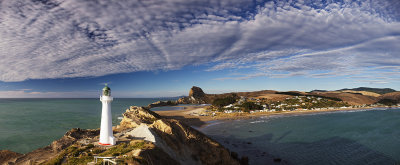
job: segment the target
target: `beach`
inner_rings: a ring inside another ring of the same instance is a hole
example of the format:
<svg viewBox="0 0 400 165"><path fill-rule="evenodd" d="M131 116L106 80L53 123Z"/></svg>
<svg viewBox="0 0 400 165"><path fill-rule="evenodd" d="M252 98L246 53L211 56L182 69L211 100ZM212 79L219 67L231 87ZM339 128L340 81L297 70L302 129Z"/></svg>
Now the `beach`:
<svg viewBox="0 0 400 165"><path fill-rule="evenodd" d="M267 112L245 113L221 113L219 112L214 116L211 115L203 116L199 114L210 114L210 112L206 112L207 110L207 106L179 106L185 108L182 110L173 110L155 111L160 115L166 118L170 118L179 120L183 122L188 125L196 127L202 127L206 125L211 121L222 120L229 120L248 119L260 117L264 116L285 115L315 114L320 113L335 112L356 111L360 111L377 108L388 108L386 107L376 107L354 108L335 109L317 110L299 110L291 111L271 112ZM392 107L395 108L397 107Z"/></svg>

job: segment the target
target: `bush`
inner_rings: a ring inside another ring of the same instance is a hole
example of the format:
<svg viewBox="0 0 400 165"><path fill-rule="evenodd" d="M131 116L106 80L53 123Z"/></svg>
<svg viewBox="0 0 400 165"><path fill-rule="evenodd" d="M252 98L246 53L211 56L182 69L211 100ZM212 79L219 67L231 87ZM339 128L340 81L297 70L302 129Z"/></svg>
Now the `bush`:
<svg viewBox="0 0 400 165"><path fill-rule="evenodd" d="M259 110L263 108L261 105L257 105L256 103L252 102L246 102L242 104L241 107L245 110L243 111L247 112L251 110Z"/></svg>
<svg viewBox="0 0 400 165"><path fill-rule="evenodd" d="M92 153L94 154L98 154L104 151L100 148L96 148L94 149L93 149Z"/></svg>
<svg viewBox="0 0 400 165"><path fill-rule="evenodd" d="M234 96L227 96L229 97L215 99L212 104L212 105L217 107L220 108L224 106L226 106L230 104L232 104L236 102L236 97Z"/></svg>
<svg viewBox="0 0 400 165"><path fill-rule="evenodd" d="M88 149L93 148L95 146L93 144L89 144L85 147Z"/></svg>

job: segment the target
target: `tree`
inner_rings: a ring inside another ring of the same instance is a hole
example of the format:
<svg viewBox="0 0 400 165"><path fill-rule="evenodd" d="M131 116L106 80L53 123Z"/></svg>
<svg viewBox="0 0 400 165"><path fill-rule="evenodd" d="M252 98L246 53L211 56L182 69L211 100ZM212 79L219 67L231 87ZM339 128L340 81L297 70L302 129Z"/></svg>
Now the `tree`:
<svg viewBox="0 0 400 165"><path fill-rule="evenodd" d="M232 104L236 102L236 98L233 96L227 96L229 97L215 99L212 104L212 105L217 107L220 108L227 105Z"/></svg>
<svg viewBox="0 0 400 165"><path fill-rule="evenodd" d="M259 110L263 108L261 105L258 105L253 102L246 102L241 105L241 106L245 112L249 112L251 110Z"/></svg>

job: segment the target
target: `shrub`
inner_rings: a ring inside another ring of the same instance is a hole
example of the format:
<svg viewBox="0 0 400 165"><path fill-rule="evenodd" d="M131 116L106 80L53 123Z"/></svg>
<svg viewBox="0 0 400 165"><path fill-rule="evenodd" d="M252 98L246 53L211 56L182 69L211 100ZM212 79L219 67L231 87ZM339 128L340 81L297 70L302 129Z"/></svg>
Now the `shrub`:
<svg viewBox="0 0 400 165"><path fill-rule="evenodd" d="M223 98L218 98L213 101L212 105L217 107L220 108L227 105L235 103L237 98L237 95L230 95L232 96L228 96Z"/></svg>
<svg viewBox="0 0 400 165"><path fill-rule="evenodd" d="M247 112L251 110L259 110L263 108L261 105L258 105L253 102L246 102L241 105L241 107L245 110L243 111Z"/></svg>

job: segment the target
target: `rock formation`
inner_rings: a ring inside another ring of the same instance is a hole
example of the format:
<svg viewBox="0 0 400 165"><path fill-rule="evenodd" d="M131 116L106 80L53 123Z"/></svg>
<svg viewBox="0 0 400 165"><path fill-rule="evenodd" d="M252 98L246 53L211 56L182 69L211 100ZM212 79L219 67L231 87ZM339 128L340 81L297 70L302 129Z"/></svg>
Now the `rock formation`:
<svg viewBox="0 0 400 165"><path fill-rule="evenodd" d="M65 149L79 140L87 139L91 139L99 135L99 129L89 129L85 130L78 128L74 128L69 131L60 139L52 142L51 145L41 148L35 150L26 154L16 154L11 158L9 157L7 161L2 162L1 164L41 164L48 161L53 158L57 156L59 154Z"/></svg>
<svg viewBox="0 0 400 165"><path fill-rule="evenodd" d="M174 119L163 119L157 114L145 108L132 106L125 113L120 125L117 129L125 130L131 128L135 128L143 123L147 123L148 127L154 132L154 136L156 136L156 146L158 146L168 153L170 157L182 164L239 164L238 160L237 160L232 157L230 152L217 142L209 138L200 132Z"/></svg>
<svg viewBox="0 0 400 165"><path fill-rule="evenodd" d="M189 97L196 99L204 98L205 97L205 93L203 91L200 87L193 86L189 92Z"/></svg>
<svg viewBox="0 0 400 165"><path fill-rule="evenodd" d="M158 101L153 103L152 103L147 106L147 108L151 108L165 106L175 106L179 104L175 101Z"/></svg>
<svg viewBox="0 0 400 165"><path fill-rule="evenodd" d="M178 100L177 103L182 104L205 104L209 103L209 99L208 101L207 96L200 87L193 86L190 90L189 92L189 96L187 97L183 97Z"/></svg>
<svg viewBox="0 0 400 165"><path fill-rule="evenodd" d="M11 160L17 158L15 157L19 157L23 155L22 154L7 150L1 150L0 153L0 164L1 164L5 163L4 164Z"/></svg>

